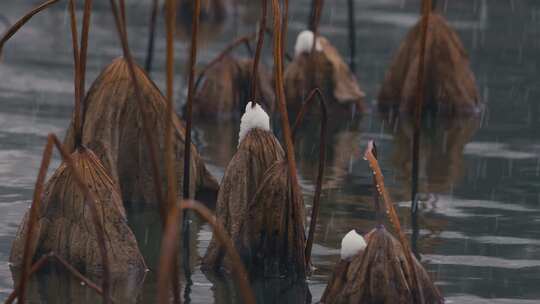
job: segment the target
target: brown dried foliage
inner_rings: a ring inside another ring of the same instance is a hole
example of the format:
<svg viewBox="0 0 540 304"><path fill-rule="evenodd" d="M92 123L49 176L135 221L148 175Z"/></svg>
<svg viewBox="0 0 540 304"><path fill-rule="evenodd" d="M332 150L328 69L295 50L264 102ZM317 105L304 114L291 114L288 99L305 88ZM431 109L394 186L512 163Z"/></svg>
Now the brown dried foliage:
<svg viewBox="0 0 540 304"><path fill-rule="evenodd" d="M218 195L216 214L237 246L244 242L242 228L248 226L249 219L252 215L247 208L253 200L256 192L259 188L268 170L275 162L284 160L284 151L276 138L271 132L253 128L245 137L239 145L238 150L229 163L226 169ZM223 246L213 237L207 250L203 263L207 268L231 270L230 261L226 258Z"/></svg>
<svg viewBox="0 0 540 304"><path fill-rule="evenodd" d="M342 58L336 48L325 38L318 34L317 39L320 43L322 47L322 51L316 51L312 53L303 53L295 57L285 70L285 88L289 110L298 111L301 105L301 102L312 89L319 88L328 102L329 111L337 113L349 113L354 106L356 112L360 113L365 111L365 105L363 101L365 94L358 85L356 78Z"/></svg>
<svg viewBox="0 0 540 304"><path fill-rule="evenodd" d="M100 274L104 268L98 248L96 230L93 226L91 214L88 210L85 195L75 181L73 170L65 161L55 172L46 184L44 194L38 211L36 226L31 234L33 239L30 251L35 258L51 251L68 261L83 273ZM143 258L138 249L136 240L128 225L118 187L108 175L96 156L88 149L80 148L71 155L75 166L87 186L96 198L96 206L103 231L107 236L105 242L111 273L119 275L134 271L139 272L145 269L145 264ZM13 243L10 260L15 266L21 265L24 240L28 237L28 224L30 216L28 211L21 224Z"/></svg>
<svg viewBox="0 0 540 304"><path fill-rule="evenodd" d="M254 197L247 206L248 219L239 229L243 235L243 239L239 250L248 268L254 276L275 277L286 276L290 278L304 278L306 274L305 243L305 209L303 199L300 192L293 192L286 161L281 161L273 164L266 172L263 180Z"/></svg>
<svg viewBox="0 0 540 304"><path fill-rule="evenodd" d="M440 14L432 12L429 16L424 70L423 103L423 109L436 109L452 113L472 113L479 107L480 100L474 75L470 69L468 56L457 34ZM407 35L400 47L387 73L378 98L379 110L384 111L394 109L407 113L413 113L416 105L418 79L417 75L421 52L420 44L422 31L422 18Z"/></svg>
<svg viewBox="0 0 540 304"><path fill-rule="evenodd" d="M408 262L407 254L399 242L383 227L379 227L372 232L368 241L368 245L363 254L359 254L353 257L344 274L340 273L341 279L333 290L332 296L326 296L322 302L327 304L336 303L344 304L371 303L396 303L400 304L417 303L420 297L418 293L421 289L425 303L443 303L443 300L428 274L414 257L412 263ZM415 272L418 277L418 284L412 283ZM338 286L343 286L338 292Z"/></svg>
<svg viewBox="0 0 540 304"><path fill-rule="evenodd" d="M201 87L196 93L193 111L194 116L217 118L228 118L232 116L240 115L244 110L245 105L250 101L250 87L252 74L253 60L249 59L244 59L238 60L231 56L225 56L216 64L211 67L206 73L206 77ZM275 109L274 100L274 95L271 86L271 77L269 72L264 66L259 64L258 70L257 85L258 88L255 100L271 115Z"/></svg>
<svg viewBox="0 0 540 304"><path fill-rule="evenodd" d="M147 115L149 126L159 147L163 150L165 137L166 113L166 100L157 87L140 67L136 66L136 74L145 103L146 109L141 111L138 105L132 83L129 75L126 59L118 58L103 71L93 84L86 98L85 105L85 123L83 127L83 144L91 149L100 158L109 175L120 185L123 200L130 202L156 202L156 196L152 182L152 174L148 152L143 129L142 115ZM207 189L216 190L218 186L216 181L207 170L195 147L191 146L192 151L190 192L194 194L197 189ZM182 186L182 180L185 130L179 118L174 114L174 139L175 171L177 175L177 190ZM67 147L73 147L73 128L71 125L65 140ZM159 173L165 181L164 154L158 154L158 162L162 168Z"/></svg>

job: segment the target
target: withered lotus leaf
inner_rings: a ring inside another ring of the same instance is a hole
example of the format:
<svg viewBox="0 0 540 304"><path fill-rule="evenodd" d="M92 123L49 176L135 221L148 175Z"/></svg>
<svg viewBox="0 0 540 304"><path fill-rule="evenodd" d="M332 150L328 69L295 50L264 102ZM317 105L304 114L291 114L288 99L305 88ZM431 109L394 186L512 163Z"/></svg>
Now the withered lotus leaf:
<svg viewBox="0 0 540 304"><path fill-rule="evenodd" d="M255 277L273 277L304 278L306 274L305 248L306 244L305 233L305 209L301 193L297 193L295 197L292 196L292 186L289 175L286 161L280 161L275 163L264 173L264 178L254 197L249 203L247 210L248 214L247 220L240 228L243 234L243 241L240 245L239 251L252 273Z"/></svg>
<svg viewBox="0 0 540 304"><path fill-rule="evenodd" d="M46 184L34 232L32 236L31 256L36 259L51 251L62 257L83 273L92 274L100 274L103 268L101 256L98 247L96 231L91 218L91 214L83 192L75 182L72 170L64 161L50 178ZM142 256L138 248L136 238L128 226L125 212L117 184L110 178L94 153L85 148L79 148L71 156L82 178L97 199L97 207L99 218L103 227L111 274L142 273L146 267ZM21 266L29 216L29 210L25 215L20 225L11 250L10 261L16 268Z"/></svg>
<svg viewBox="0 0 540 304"><path fill-rule="evenodd" d="M256 192L263 180L265 172L276 162L284 160L284 151L275 136L269 131L258 129L251 129L240 144L237 151L227 166L218 195L216 215L221 221L234 242L238 245L243 242L243 235L241 230L246 224L251 216L248 210L249 202L253 200ZM207 268L220 269L231 271L231 265L222 245L213 237L204 258L203 263Z"/></svg>
<svg viewBox="0 0 540 304"><path fill-rule="evenodd" d="M437 303L444 303L442 296L421 264L413 257L414 266L408 263L402 245L382 226L372 231L368 239L368 244L363 254L358 254L350 261L345 274L340 273L340 279L345 281L333 287L331 296L326 296L322 302L329 304L390 303L404 304L415 303L415 299L420 299L420 292L423 292L424 303L430 304ZM413 271L416 271L417 280L413 279Z"/></svg>
<svg viewBox="0 0 540 304"><path fill-rule="evenodd" d="M472 113L478 110L480 102L474 75L470 69L468 56L457 34L440 14L430 13L429 18L426 47L424 79L424 106L429 109L445 111L449 113ZM417 95L417 84L418 64L420 59L421 25L421 19L410 31L400 46L387 73L378 97L379 109L385 111L394 109L403 112L412 113L415 107Z"/></svg>
<svg viewBox="0 0 540 304"><path fill-rule="evenodd" d="M157 201L152 180L151 162L143 127L142 116L145 113L154 141L158 146L158 151L164 151L166 120L166 105L165 98L145 72L140 67L135 66L136 74L145 104L145 109L140 109L137 100L134 88L129 75L127 61L122 58L118 58L105 68L93 84L88 93L85 102L84 122L82 136L82 143L94 151L103 164L109 174L120 187L124 202L147 202L153 203ZM190 192L193 196L197 190L206 189L217 190L218 184L207 170L196 149L192 144L190 178ZM174 136L173 147L175 155L175 162L177 177L177 188L182 190L185 129L179 118L175 114L173 120ZM65 143L68 148L74 148L73 122L67 133ZM157 153L158 161L163 180L166 179L164 167L164 153Z"/></svg>
<svg viewBox="0 0 540 304"><path fill-rule="evenodd" d="M298 112L301 107L303 101L310 91L316 88L320 89L328 103L329 111L337 113L341 112L345 113L349 112L353 109L360 113L365 111L365 106L364 101L365 93L360 89L355 76L344 61L336 48L325 38L321 36L317 36L317 41L321 46L321 50L316 50L312 53L306 52L301 53L295 56L293 60L286 68L284 76L284 83L287 102L290 111Z"/></svg>
<svg viewBox="0 0 540 304"><path fill-rule="evenodd" d="M228 118L241 115L242 111L249 100L253 59L244 59L238 60L231 56L225 56L205 73L205 78L199 90L197 91L193 105L193 115L204 117L219 118ZM259 64L258 71L258 85L259 89L255 99L259 101L261 105L267 113L271 114L274 110L274 96L271 84L271 78L267 69L261 64Z"/></svg>

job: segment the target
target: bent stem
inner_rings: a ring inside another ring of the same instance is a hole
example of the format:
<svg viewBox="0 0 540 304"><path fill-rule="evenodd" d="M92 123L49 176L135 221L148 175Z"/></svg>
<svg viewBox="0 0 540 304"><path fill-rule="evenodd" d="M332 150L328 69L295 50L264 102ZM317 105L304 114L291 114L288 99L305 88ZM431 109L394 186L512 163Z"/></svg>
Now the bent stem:
<svg viewBox="0 0 540 304"><path fill-rule="evenodd" d="M242 36L232 42L228 45L209 63L202 69L197 78L195 82L194 91L197 91L202 80L210 68L211 68L219 62L232 51L238 46L243 45L249 46L249 42L256 37L256 32L251 34Z"/></svg>
<svg viewBox="0 0 540 304"><path fill-rule="evenodd" d="M261 16L261 20L259 26L258 38L256 50L252 68L251 87L250 94L250 101L253 101L252 107L255 107L256 101L257 91L257 87L259 79L258 74L258 68L260 60L262 49L264 43L264 39L266 26L267 4L267 0L262 0Z"/></svg>
<svg viewBox="0 0 540 304"><path fill-rule="evenodd" d="M156 195L160 208L160 214L163 227L167 218L166 203L163 199L161 179L157 158L157 149L149 125L148 118L148 113L145 106L145 100L143 97L139 83L135 73L135 69L132 57L129 48L126 30L122 25L123 23L120 18L115 0L110 0L111 5L111 9L113 13L117 29L121 42L124 58L126 59L131 80L133 84L137 103L141 114L144 134L147 144L150 156L151 162L153 182Z"/></svg>
<svg viewBox="0 0 540 304"><path fill-rule="evenodd" d="M398 236L399 241L404 250L407 261L411 268L412 276L411 289L416 289L412 287L415 286L421 299L416 299L416 293L412 292L413 298L415 298L415 302L422 304L425 302L423 294L423 291L419 282L416 265L413 259L411 250L404 232L401 227L400 221L389 194L385 187L383 174L373 152L374 142L371 140L368 144L368 146L363 157L368 161L370 167L373 171L377 190L382 197L383 201L388 217Z"/></svg>
<svg viewBox="0 0 540 304"><path fill-rule="evenodd" d="M64 259L60 256L53 252L49 252L48 254L45 254L32 265L29 275L30 275L28 279L34 274L42 269L47 263L51 263L55 260L67 270L73 277L82 282L91 289L100 295L103 295L103 291L98 285L82 274L75 268ZM22 303L20 297L20 290L17 288L10 293L8 297L4 303L8 304L12 303L15 299L19 297L19 303ZM110 300L114 303L113 299Z"/></svg>
<svg viewBox="0 0 540 304"><path fill-rule="evenodd" d="M145 63L145 69L147 73L150 73L152 69L152 65L154 48L155 34L157 19L159 4L159 0L153 0L152 7L150 22L149 29L149 33L147 51Z"/></svg>
<svg viewBox="0 0 540 304"><path fill-rule="evenodd" d="M311 261L311 254L316 226L320 208L320 199L322 191L322 185L324 174L324 170L326 159L327 124L328 119L326 103L323 95L319 89L315 88L311 92L303 104L295 122L293 130L293 138L295 138L299 127L310 105L311 106L315 96L318 98L321 110L321 125L320 134L319 157L318 175L312 209L311 218L307 242L305 251L306 265L310 265Z"/></svg>
<svg viewBox="0 0 540 304"><path fill-rule="evenodd" d="M103 299L104 303L110 303L110 270L104 236L104 230L97 209L97 200L84 181L69 153L68 153L54 134L49 134L47 140L43 155L37 180L35 186L32 204L30 208L26 237L24 242L23 257L23 273L19 282L18 287L20 297L18 303L24 303L25 290L31 271L31 262L36 248L32 245L34 236L33 234L38 217L38 211L41 207L41 200L43 193L44 183L54 147L60 152L62 159L69 167L72 171L75 183L79 186L88 202L89 207L93 224L96 231L97 241L103 265Z"/></svg>
<svg viewBox="0 0 540 304"><path fill-rule="evenodd" d="M279 0L272 0L272 4L274 27L274 53L275 85L276 97L278 101L278 105L281 115L281 120L283 132L283 136L285 140L286 152L289 174L291 185L291 198L294 199L300 195L295 161L294 146L292 139L288 114L286 104L283 80L283 46ZM294 223L300 223L304 220L301 219L299 210L295 210L296 204L292 204L293 208L292 213ZM293 242L300 242L301 237L295 232ZM305 275L305 255L304 258L304 262L300 271ZM298 252L299 256L304 255L305 251L301 252Z"/></svg>
<svg viewBox="0 0 540 304"><path fill-rule="evenodd" d="M255 297L249 283L247 273L240 257L231 239L228 235L223 225L210 210L200 203L192 200L188 200L173 206L169 215L161 248L161 257L159 262L158 291L158 303L163 304L168 303L168 290L167 285L170 273L167 271L172 265L178 243L178 226L180 221L182 210L193 210L212 226L213 232L220 243L224 246L225 250L229 255L232 263L232 269L237 281L244 303L249 304L255 304Z"/></svg>
<svg viewBox="0 0 540 304"><path fill-rule="evenodd" d="M419 174L420 135L421 131L422 109L424 98L424 84L425 60L427 44L427 37L429 22L429 17L431 10L431 0L423 0L422 5L423 13L421 27L420 52L418 66L416 93L416 104L414 116L414 123L412 157L411 188L411 221L413 224L413 231L418 231L417 215L418 209L418 203L417 198ZM416 239L413 234L413 250L417 256Z"/></svg>
<svg viewBox="0 0 540 304"><path fill-rule="evenodd" d="M35 15L61 0L49 0L36 7L29 12L21 18L6 31L0 39L0 59L1 57L3 48L5 43L23 26Z"/></svg>

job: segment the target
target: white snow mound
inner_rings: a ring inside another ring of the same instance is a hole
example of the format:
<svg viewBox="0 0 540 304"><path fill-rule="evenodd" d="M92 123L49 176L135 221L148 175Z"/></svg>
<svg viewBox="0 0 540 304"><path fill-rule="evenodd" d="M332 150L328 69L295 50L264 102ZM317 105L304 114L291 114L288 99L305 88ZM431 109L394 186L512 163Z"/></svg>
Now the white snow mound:
<svg viewBox="0 0 540 304"><path fill-rule="evenodd" d="M310 53L312 49L313 44L314 34L312 31L308 30L303 30L305 31L300 32L297 38L294 50L295 52L295 56L297 56L305 52ZM322 46L318 38L316 42L315 49L316 51L320 51L322 50Z"/></svg>
<svg viewBox="0 0 540 304"><path fill-rule="evenodd" d="M270 131L270 120L268 114L264 110L259 104L255 104L255 107L252 107L252 102L249 102L246 107L245 112L241 119L239 136L239 140L238 144L240 144L249 131L256 128L264 130Z"/></svg>
<svg viewBox="0 0 540 304"><path fill-rule="evenodd" d="M365 249L367 245L363 237L359 234L353 229L344 236L341 243L341 260L347 260L351 258L361 251Z"/></svg>

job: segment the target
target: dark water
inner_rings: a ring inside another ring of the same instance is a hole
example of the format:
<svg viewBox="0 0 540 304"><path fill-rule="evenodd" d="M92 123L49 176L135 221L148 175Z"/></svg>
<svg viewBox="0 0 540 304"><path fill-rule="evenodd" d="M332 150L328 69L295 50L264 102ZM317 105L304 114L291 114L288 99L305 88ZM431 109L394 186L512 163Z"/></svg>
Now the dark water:
<svg viewBox="0 0 540 304"><path fill-rule="evenodd" d="M459 34L467 50L486 107L481 117L440 122L427 128L422 139L421 190L424 201L421 205L419 250L424 263L450 303L538 303L540 295L540 141L537 130L540 126L539 99L540 2L535 0L438 0L445 8L445 14ZM70 118L72 107L72 58L65 3L61 3L33 20L7 45L0 67L0 299L5 299L14 284L7 264L10 247L20 220L29 205L46 135L51 131L62 137ZM279 282L255 282L261 302L301 303L307 298L308 288L314 303L319 300L333 266L339 257L340 240L352 227L366 233L374 224L371 202L371 173L361 156L368 139L376 139L381 162L392 197L398 203L403 225L409 227L410 140L412 132L409 126L388 127L374 114L369 114L360 119L331 119L331 134L320 221L317 229L313 260L317 269L305 285L289 287ZM370 104L374 102L386 69L402 38L417 19L418 1L400 0L358 0L356 4L357 76ZM151 270L142 287L133 282L116 288L123 302L153 303L155 299L155 272L159 251L159 218L152 210L131 210L129 219ZM192 241L194 271L188 296L192 303L235 303L239 299L232 282L203 274L198 269L198 257L203 254L211 236L210 227L194 219ZM213 173L220 177L236 146L238 122L219 124L197 120L195 138ZM88 81L92 80L105 65L121 54L107 1L96 1L90 43ZM199 57L199 63L207 62L235 36L253 31L259 13L252 1L241 1L237 9L231 8L223 28L208 28ZM34 303L94 303L99 301L88 289L74 281L64 282L52 274L38 277L31 291ZM309 206L313 194L317 162L317 122L307 122L296 145L302 187ZM348 58L346 0L326 1L320 31ZM131 47L140 63L143 59L150 1L128 1L128 18ZM305 27L310 1L291 1L288 47L291 51L296 34ZM39 1L0 1L0 13L13 21ZM185 92L183 78L188 45L180 39L177 45L177 96L183 101ZM152 76L163 89L164 74L164 36L161 31L157 40L156 69ZM51 171L59 164L56 156ZM266 55L265 62L270 65L272 59Z"/></svg>

